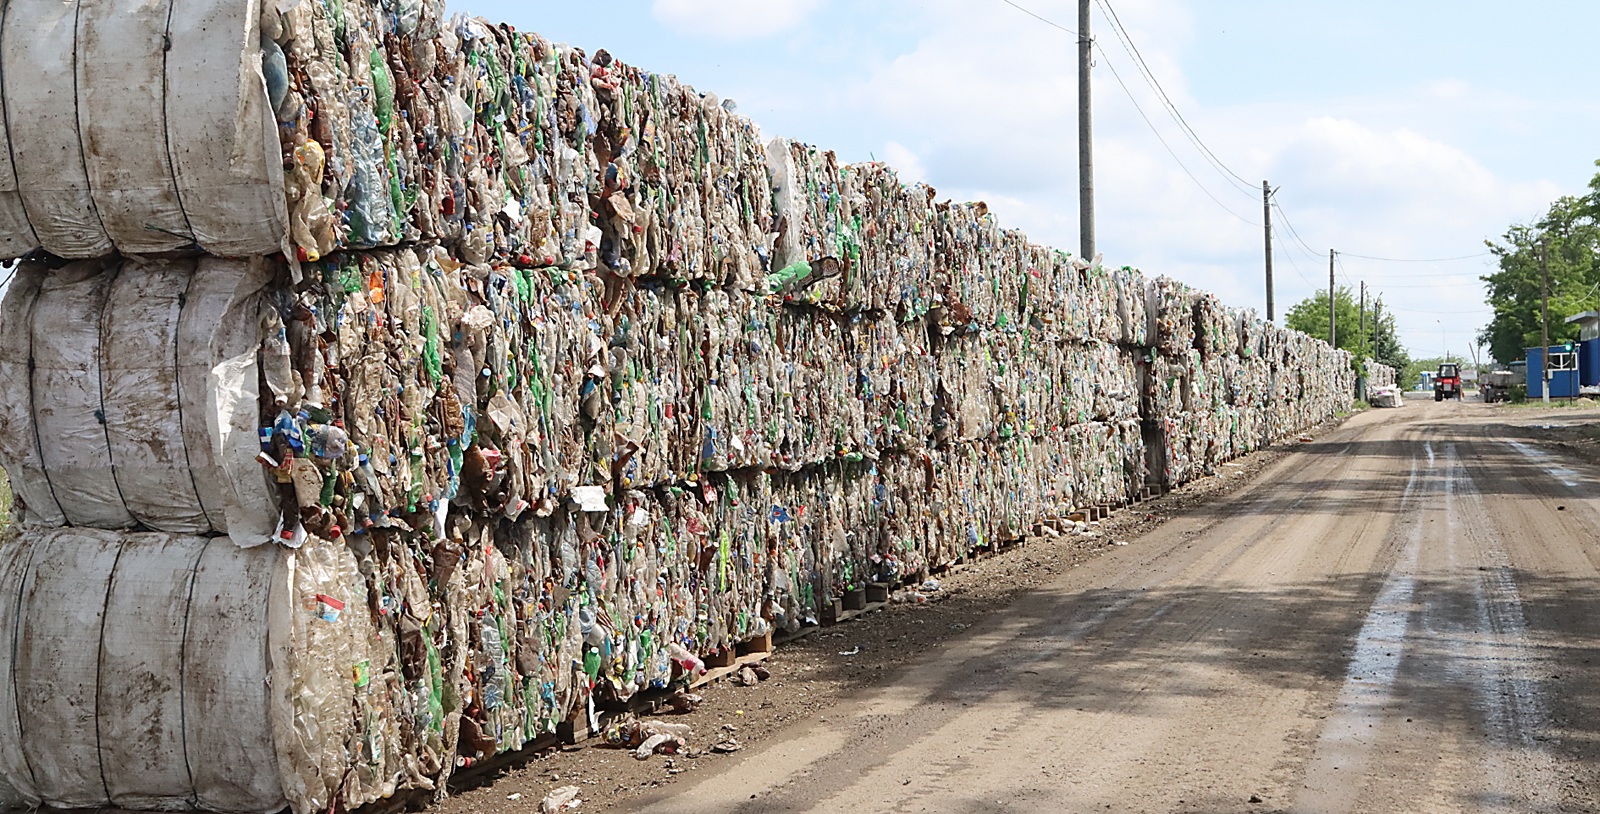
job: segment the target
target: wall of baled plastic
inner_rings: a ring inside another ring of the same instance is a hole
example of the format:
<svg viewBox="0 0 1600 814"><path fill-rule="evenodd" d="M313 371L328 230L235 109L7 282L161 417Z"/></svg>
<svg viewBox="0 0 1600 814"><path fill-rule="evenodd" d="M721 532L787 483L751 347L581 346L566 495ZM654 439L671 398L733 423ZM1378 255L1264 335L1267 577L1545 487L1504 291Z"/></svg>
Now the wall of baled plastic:
<svg viewBox="0 0 1600 814"><path fill-rule="evenodd" d="M456 766L519 747L588 710L673 681L686 657L818 622L838 596L871 583L901 583L1080 507L1120 502L1149 483L1178 484L1346 408L1354 385L1349 356L1182 285L1032 244L978 203L941 202L928 186L903 186L886 164L845 165L833 153L785 139L767 140L729 104L658 74L421 2L286 3L259 8L196 0L132 9L125 27L109 24L117 4L78 0L74 14L12 3L5 41L49 22L50 42L0 51L7 110L53 92L83 99L90 113L47 132L7 127L11 161L0 161L0 241L13 255L39 245L76 263L35 256L12 285L0 330L0 458L17 483L22 530L0 557L24 581L33 556L101 552L67 568L83 584L106 586L123 569L106 551L141 552L152 533L185 550L226 532L228 549L279 556L271 572L221 560L266 615L230 640L112 639L147 662L234 663L241 642L270 656L267 708L210 732L245 750L269 732L278 772L236 799L210 796L159 771L134 795L23 776L2 748L0 776L24 803L252 811L278 791L297 813L376 801L405 788L440 789ZM63 736L28 757L81 768L128 759ZM95 85L117 71L146 79L135 97L106 100ZM14 59L40 62L41 89L17 87ZM0 650L0 671L26 679L38 664ZM86 147L100 131L129 150L102 154ZM46 62L70 41L79 71ZM210 254L148 259L136 253L187 248ZM14 726L0 697L0 742L20 733ZM45 612L30 601L10 606L20 620Z"/></svg>

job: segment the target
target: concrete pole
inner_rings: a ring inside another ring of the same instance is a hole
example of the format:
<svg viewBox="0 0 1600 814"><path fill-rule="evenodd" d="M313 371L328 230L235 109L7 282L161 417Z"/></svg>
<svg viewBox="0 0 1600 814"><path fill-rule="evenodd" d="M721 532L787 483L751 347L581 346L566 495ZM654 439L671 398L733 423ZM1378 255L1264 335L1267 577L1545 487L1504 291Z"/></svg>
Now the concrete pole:
<svg viewBox="0 0 1600 814"><path fill-rule="evenodd" d="M1274 310L1273 257L1270 196L1271 192L1268 181L1264 180L1262 184L1265 233L1265 277L1266 299L1266 316L1268 323L1273 322L1275 317Z"/></svg>
<svg viewBox="0 0 1600 814"><path fill-rule="evenodd" d="M1096 252L1094 199L1092 107L1091 100L1091 67L1093 42L1090 35L1090 14L1091 0L1079 0L1079 87L1078 92L1079 114L1080 190L1080 257L1087 262L1092 262Z"/></svg>
<svg viewBox="0 0 1600 814"><path fill-rule="evenodd" d="M1335 262L1336 252L1330 249L1329 282L1329 305L1330 331L1329 344L1336 348L1337 344L1336 338L1337 334L1335 300L1336 289L1335 284Z"/></svg>
<svg viewBox="0 0 1600 814"><path fill-rule="evenodd" d="M1542 400L1544 404L1548 405L1550 401L1550 386L1552 378L1550 369L1548 323L1548 271L1545 238L1541 236L1539 255L1541 274L1542 320L1541 372L1542 382Z"/></svg>

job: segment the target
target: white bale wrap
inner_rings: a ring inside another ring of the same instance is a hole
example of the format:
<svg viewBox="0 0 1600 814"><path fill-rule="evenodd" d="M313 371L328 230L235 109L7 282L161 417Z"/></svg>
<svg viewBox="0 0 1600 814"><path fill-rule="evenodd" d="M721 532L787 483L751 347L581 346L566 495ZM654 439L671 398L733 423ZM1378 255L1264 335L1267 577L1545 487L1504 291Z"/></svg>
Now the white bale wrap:
<svg viewBox="0 0 1600 814"><path fill-rule="evenodd" d="M25 210L39 245L63 257L80 258L97 257L114 248L104 229L89 186L80 129L76 60L78 1L20 0L6 4L3 30L0 34L0 76L3 80L8 137ZM124 77L125 82L138 82L144 77ZM23 237L12 235L9 244Z"/></svg>
<svg viewBox="0 0 1600 814"><path fill-rule="evenodd" d="M195 246L222 257L269 254L283 247L287 221L281 156L261 66L258 3L205 0L105 0L62 2L20 0L7 5L0 23L0 109L5 113L0 156L0 256L15 257L39 247L66 258L93 258L113 251L155 253Z"/></svg>
<svg viewBox="0 0 1600 814"><path fill-rule="evenodd" d="M287 569L287 555L273 548L241 549L220 538L78 529L32 531L0 548L0 589L9 600L0 606L0 794L10 791L11 802L64 808L187 809L266 814L284 807L269 707L268 613L275 570Z"/></svg>
<svg viewBox="0 0 1600 814"><path fill-rule="evenodd" d="M276 126L263 78L259 33L260 4L254 0L226 3L215 0L172 0L167 32L171 47L166 60L167 120L182 127L168 127L166 144L157 149L170 151L177 188L197 244L209 253L229 257L273 253L284 245L288 219L284 195L284 176Z"/></svg>
<svg viewBox="0 0 1600 814"><path fill-rule="evenodd" d="M65 524L65 517L54 497L41 456L32 401L31 374L32 360L33 310L40 287L51 271L47 266L35 263L21 263L15 273L0 309L0 458L9 474L14 495L28 510L23 514L13 511L13 518L48 527Z"/></svg>
<svg viewBox="0 0 1600 814"><path fill-rule="evenodd" d="M134 526L181 533L234 532L241 545L263 542L275 527L274 509L254 457L259 448L256 432L260 289L267 282L265 263L206 259L72 263L52 272L37 264L25 264L6 298L4 331L0 331L0 399L8 405L1 415L0 461L14 474L26 524L120 529Z"/></svg>
<svg viewBox="0 0 1600 814"><path fill-rule="evenodd" d="M166 150L151 149L168 129L163 68L168 53L163 46L170 10L170 0L101 0L80 6L76 48L77 92L84 164L93 203L108 238L121 250L151 252L181 249L193 242Z"/></svg>
<svg viewBox="0 0 1600 814"><path fill-rule="evenodd" d="M56 501L71 525L111 529L131 527L136 520L127 507L112 456L104 410L104 372L102 368L101 341L102 320L115 272L99 261L86 261L66 266L43 281L34 304L31 395L42 461Z"/></svg>

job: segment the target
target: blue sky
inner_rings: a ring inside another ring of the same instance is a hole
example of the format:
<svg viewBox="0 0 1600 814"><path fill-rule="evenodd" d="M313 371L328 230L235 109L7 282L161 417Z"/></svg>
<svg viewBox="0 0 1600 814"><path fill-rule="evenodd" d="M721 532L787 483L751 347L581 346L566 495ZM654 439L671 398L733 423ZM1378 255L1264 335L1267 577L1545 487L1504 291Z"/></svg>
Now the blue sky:
<svg viewBox="0 0 1600 814"><path fill-rule="evenodd" d="M1214 154L1253 189L1212 167L1166 114L1098 6L1091 25L1102 50L1095 76L1098 242L1107 259L1215 290L1231 303L1264 309L1259 182L1270 178L1288 218L1310 251L1278 228L1276 291L1280 314L1327 282L1327 250L1392 258L1440 258L1474 254L1513 223L1531 221L1558 195L1583 193L1600 157L1600 67L1591 42L1600 25L1600 4L1571 2L1390 1L1112 0L1114 10L1170 99ZM736 100L768 137L789 136L836 150L845 160L887 159L907 179L929 182L945 197L987 201L1007 225L1024 229L1038 243L1077 248L1075 40L1001 0L615 0L607 4L453 0L452 7L591 50L603 47L622 60ZM1399 315L1402 339L1415 354L1466 353L1472 336L1489 316L1477 277L1490 268L1487 257L1443 263L1390 263L1344 257L1339 284L1365 280ZM1074 0L1014 0L1018 4L1069 29L1077 24ZM1109 69L1118 73L1176 157L1153 134Z"/></svg>

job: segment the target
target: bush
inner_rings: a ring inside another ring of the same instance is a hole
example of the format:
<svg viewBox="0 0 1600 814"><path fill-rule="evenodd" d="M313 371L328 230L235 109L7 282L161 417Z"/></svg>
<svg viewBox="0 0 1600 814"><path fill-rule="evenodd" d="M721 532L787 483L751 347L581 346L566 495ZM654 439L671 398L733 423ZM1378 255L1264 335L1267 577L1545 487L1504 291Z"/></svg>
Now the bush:
<svg viewBox="0 0 1600 814"><path fill-rule="evenodd" d="M1511 403L1520 404L1527 402L1527 388L1525 384L1512 385L1509 389L1509 399Z"/></svg>

